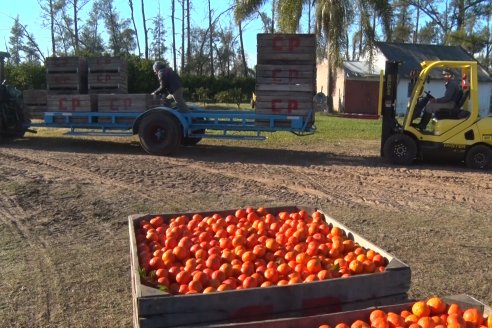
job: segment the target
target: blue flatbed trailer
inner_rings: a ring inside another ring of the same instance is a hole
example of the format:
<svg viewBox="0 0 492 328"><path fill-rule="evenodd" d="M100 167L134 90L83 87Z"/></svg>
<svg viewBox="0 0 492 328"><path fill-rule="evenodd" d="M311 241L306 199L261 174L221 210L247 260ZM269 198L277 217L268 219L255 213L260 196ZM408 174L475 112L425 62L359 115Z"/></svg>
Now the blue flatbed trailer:
<svg viewBox="0 0 492 328"><path fill-rule="evenodd" d="M293 133L297 135L307 135L315 133L314 118L314 111L306 116L293 115L259 114L252 111L228 110L206 110L194 106L190 112L183 113L167 107L156 107L143 112L44 112L44 122L30 123L29 129L38 127L51 128L62 128L69 129L68 135L91 136L125 136L138 135L142 146L148 153L156 155L168 155L174 152L181 145L194 145L204 138L223 139L256 140L262 140L266 139L263 133L284 131Z"/></svg>

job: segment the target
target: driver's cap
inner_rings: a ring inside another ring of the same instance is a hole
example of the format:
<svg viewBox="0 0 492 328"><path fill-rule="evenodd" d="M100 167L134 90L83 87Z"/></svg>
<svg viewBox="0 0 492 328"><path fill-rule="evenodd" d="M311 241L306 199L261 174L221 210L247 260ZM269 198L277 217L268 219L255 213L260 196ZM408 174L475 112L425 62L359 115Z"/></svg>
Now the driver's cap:
<svg viewBox="0 0 492 328"><path fill-rule="evenodd" d="M442 75L453 75L453 74L450 69L447 68L443 69L441 76Z"/></svg>

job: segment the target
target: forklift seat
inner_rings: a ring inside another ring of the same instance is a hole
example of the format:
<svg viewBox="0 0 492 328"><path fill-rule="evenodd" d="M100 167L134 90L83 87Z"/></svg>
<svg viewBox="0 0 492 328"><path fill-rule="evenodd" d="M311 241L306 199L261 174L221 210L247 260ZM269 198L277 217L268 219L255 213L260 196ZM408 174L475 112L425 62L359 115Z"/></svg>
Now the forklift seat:
<svg viewBox="0 0 492 328"><path fill-rule="evenodd" d="M455 120L460 119L465 119L470 116L470 112L466 110L462 109L462 107L470 94L470 90L468 89L464 91L464 92L460 90L461 94L456 104L455 108L451 109L441 109L434 113L434 117L438 120L449 119Z"/></svg>

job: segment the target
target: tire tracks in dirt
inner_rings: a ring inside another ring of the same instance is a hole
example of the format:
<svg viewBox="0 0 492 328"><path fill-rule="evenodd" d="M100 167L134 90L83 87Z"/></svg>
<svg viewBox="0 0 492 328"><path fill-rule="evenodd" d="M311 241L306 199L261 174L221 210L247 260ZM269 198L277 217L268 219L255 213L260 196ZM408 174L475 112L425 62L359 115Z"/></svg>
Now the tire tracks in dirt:
<svg viewBox="0 0 492 328"><path fill-rule="evenodd" d="M8 296L11 300L16 300L16 306L12 311L24 310L27 302L32 312L30 315L32 322L42 326L49 326L53 316L53 307L57 306L60 302L60 293L64 293L63 288L64 283L62 278L58 273L49 253L50 243L35 232L31 231L29 222L35 213L31 210L25 210L19 205L15 199L4 192L0 191L0 219L3 225L7 227L15 237L16 235L19 240L19 248L27 244L29 250L24 259L27 263L26 267L37 269L31 273L24 273L30 277L24 281L21 286ZM58 313L64 313L61 311L55 311Z"/></svg>
<svg viewBox="0 0 492 328"><path fill-rule="evenodd" d="M477 175L483 175L483 173L471 172L463 172L456 176L454 172L440 171L436 169L418 169L397 168L388 166L369 170L344 166L292 166L253 164L246 165L231 163L224 164L196 162L189 162L183 163L183 160L174 160L176 165L202 171L236 180L241 180L245 183L254 182L266 188L274 190L285 188L297 194L307 194L323 200L345 206L356 204L401 211L401 208L419 210L423 207L434 207L437 202L461 203L471 207L480 202L492 201L490 191L492 182L480 179ZM391 199L381 198L382 190L384 194L392 193Z"/></svg>
<svg viewBox="0 0 492 328"><path fill-rule="evenodd" d="M99 162L99 157L105 157L92 154L73 154L69 157L54 153L41 151L33 153L29 151L29 155L24 154L24 152L12 149L1 149L0 155L4 158L9 160L17 165L27 168L37 175L44 174L50 177L67 178L73 178L77 179L78 183L88 183L108 186L107 190L113 192L117 189L132 194L141 198L143 202L156 200L156 193L149 188L149 184L145 185L141 183L147 179L151 186L161 185L158 181L158 177L162 174L156 174L156 171L148 171L136 168L131 168L131 165L115 170L114 166L110 169L106 169L97 165ZM177 189L172 192L179 192Z"/></svg>

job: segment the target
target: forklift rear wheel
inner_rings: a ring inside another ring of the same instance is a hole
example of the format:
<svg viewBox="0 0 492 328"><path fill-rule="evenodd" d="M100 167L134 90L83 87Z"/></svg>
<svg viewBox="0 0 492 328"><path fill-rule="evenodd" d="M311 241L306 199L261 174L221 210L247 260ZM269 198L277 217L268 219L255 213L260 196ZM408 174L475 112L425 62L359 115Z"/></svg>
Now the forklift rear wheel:
<svg viewBox="0 0 492 328"><path fill-rule="evenodd" d="M466 155L465 162L466 167L473 169L477 169L484 170L488 169L492 167L492 150L489 146L483 145L476 145L469 149Z"/></svg>
<svg viewBox="0 0 492 328"><path fill-rule="evenodd" d="M180 128L177 121L173 117L168 114L155 112L143 118L139 127L139 135L140 143L145 151L150 154L157 155L167 155L177 150L181 142Z"/></svg>
<svg viewBox="0 0 492 328"><path fill-rule="evenodd" d="M410 136L403 134L395 134L387 139L384 145L384 157L389 163L401 165L410 165L417 156L417 145L415 141Z"/></svg>

